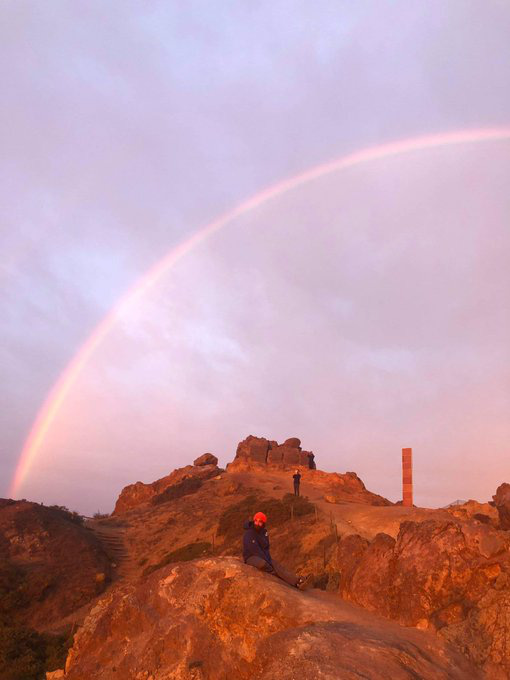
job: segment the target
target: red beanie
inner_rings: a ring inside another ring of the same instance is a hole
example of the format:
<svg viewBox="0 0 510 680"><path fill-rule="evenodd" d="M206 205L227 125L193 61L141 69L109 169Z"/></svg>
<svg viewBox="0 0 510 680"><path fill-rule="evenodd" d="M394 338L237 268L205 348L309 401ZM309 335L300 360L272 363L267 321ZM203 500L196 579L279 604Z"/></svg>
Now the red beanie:
<svg viewBox="0 0 510 680"><path fill-rule="evenodd" d="M261 512L257 512L254 516L253 518L254 522L256 520L260 520L264 522L265 523L267 522L267 518L265 514Z"/></svg>

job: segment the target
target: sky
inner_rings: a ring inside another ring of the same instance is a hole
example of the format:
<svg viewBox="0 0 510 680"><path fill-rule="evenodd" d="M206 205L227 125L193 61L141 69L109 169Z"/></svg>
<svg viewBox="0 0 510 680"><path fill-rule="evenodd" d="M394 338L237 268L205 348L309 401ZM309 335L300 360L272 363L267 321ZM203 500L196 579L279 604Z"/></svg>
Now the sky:
<svg viewBox="0 0 510 680"><path fill-rule="evenodd" d="M88 512L110 512L122 486L140 480L148 483L210 450L224 465L234 458L237 443L249 434L280 440L297 435L323 470L357 472L371 490L397 501L401 496L401 447L414 447L415 502L432 508L459 499L488 500L502 481L510 481L510 302L509 293L510 141L501 140L429 149L370 162L311 181L243 214L192 248L130 306L85 363L61 405L16 496ZM80 348L126 292L160 260L217 217L278 182L359 150L423 135L510 126L510 4L501 0L301 2L31 2L7 0L0 6L0 385L0 496L8 496L18 461L41 406Z"/></svg>

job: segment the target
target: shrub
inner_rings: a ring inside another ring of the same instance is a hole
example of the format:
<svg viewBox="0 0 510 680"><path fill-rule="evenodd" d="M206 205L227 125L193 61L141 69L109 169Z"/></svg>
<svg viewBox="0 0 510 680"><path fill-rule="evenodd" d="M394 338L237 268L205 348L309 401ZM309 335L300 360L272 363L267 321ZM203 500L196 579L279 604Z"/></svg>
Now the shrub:
<svg viewBox="0 0 510 680"><path fill-rule="evenodd" d="M0 626L0 677L4 680L38 680L44 676L45 662L46 658L44 642L36 632L23 627L13 626Z"/></svg>
<svg viewBox="0 0 510 680"><path fill-rule="evenodd" d="M55 670L64 666L68 650L72 642L71 634L53 635L46 633L42 634L23 626L0 624L0 679L5 680L43 680L46 671Z"/></svg>
<svg viewBox="0 0 510 680"><path fill-rule="evenodd" d="M226 509L219 518L218 534L224 536L226 540L237 539L242 534L244 521L251 520L256 511L263 511L268 516L268 527L278 527L290 520L292 515L291 506L295 518L301 517L314 512L314 506L304 497L297 497L292 494L286 494L282 499L268 498L263 498L254 493Z"/></svg>
<svg viewBox="0 0 510 680"><path fill-rule="evenodd" d="M53 505L48 508L55 511L56 511L70 521L81 526L84 524L84 517L75 511L70 510L65 506Z"/></svg>
<svg viewBox="0 0 510 680"><path fill-rule="evenodd" d="M12 616L19 612L30 603L27 593L25 574L20 567L16 566L7 560L0 558L0 624L6 625L12 621Z"/></svg>
<svg viewBox="0 0 510 680"><path fill-rule="evenodd" d="M162 492L151 499L152 504L157 505L195 493L200 489L203 483L201 479L193 477L183 479L180 483L179 483L169 487Z"/></svg>

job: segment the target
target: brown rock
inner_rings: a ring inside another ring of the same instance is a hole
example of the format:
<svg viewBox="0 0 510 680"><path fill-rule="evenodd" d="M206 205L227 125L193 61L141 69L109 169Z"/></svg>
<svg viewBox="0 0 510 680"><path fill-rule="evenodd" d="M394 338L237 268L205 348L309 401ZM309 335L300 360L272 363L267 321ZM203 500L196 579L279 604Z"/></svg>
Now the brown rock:
<svg viewBox="0 0 510 680"><path fill-rule="evenodd" d="M341 574L339 590L343 596L370 610L396 620L405 625L423 627L423 620L462 649L477 663L483 665L486 671L498 663L505 673L510 673L510 649L502 653L503 645L495 641L495 636L507 636L506 609L509 596L506 578L510 570L510 537L484 524L463 524L445 521L430 520L423 522L403 522L396 541L385 534L378 534L370 544L359 537L350 536L340 541L337 551L337 568ZM494 588L498 582L502 584L498 596ZM491 610L490 616L483 613L486 606Z"/></svg>
<svg viewBox="0 0 510 680"><path fill-rule="evenodd" d="M210 453L205 453L193 461L193 466L213 465L217 467L218 461L217 457Z"/></svg>
<svg viewBox="0 0 510 680"><path fill-rule="evenodd" d="M510 484L506 483L502 483L498 488L495 495L492 497L499 516L500 525L501 529L510 530Z"/></svg>
<svg viewBox="0 0 510 680"><path fill-rule="evenodd" d="M292 437L294 438L288 438L288 439L284 441L283 446L285 446L291 448L296 448L300 449L301 447L301 442L299 438Z"/></svg>
<svg viewBox="0 0 510 680"><path fill-rule="evenodd" d="M329 680L363 677L369 680L425 678L440 680L479 679L479 673L468 661L431 633L403 628L376 618L329 594L312 591L301 593L269 575L265 575L233 558L210 558L166 567L156 572L145 582L112 591L97 604L76 634L66 664L66 680L116 680L120 678L148 678L222 680L226 678L240 680L315 680L319 677Z"/></svg>
<svg viewBox="0 0 510 680"><path fill-rule="evenodd" d="M265 464L288 468L295 467L309 467L309 452L301 450L300 441L298 438L290 438L280 445L275 441L251 435L238 444L235 460L228 467L230 470L244 467L248 467L252 464L258 465Z"/></svg>
<svg viewBox="0 0 510 680"><path fill-rule="evenodd" d="M236 460L238 459L250 462L261 463L265 464L267 461L267 456L269 449L269 443L267 439L253 436L254 435L249 435L245 440L241 441L238 445L236 453Z"/></svg>
<svg viewBox="0 0 510 680"><path fill-rule="evenodd" d="M457 518L469 520L474 519L478 521L490 524L494 526L498 526L498 512L496 508L487 503L480 503L474 500L470 500L465 503L458 505L452 505L447 508L448 513Z"/></svg>
<svg viewBox="0 0 510 680"><path fill-rule="evenodd" d="M206 480L217 475L218 469L215 463L201 463L203 464L193 466L189 465L175 470L170 474L152 483L148 484L140 482L124 487L119 496L116 503L113 515L120 515L136 507L149 503L156 497L166 492L172 487L181 484L183 481L192 479L199 480Z"/></svg>
<svg viewBox="0 0 510 680"><path fill-rule="evenodd" d="M299 449L290 447L283 445L285 446L280 447L282 451L282 456L283 464L289 466L299 466L301 461L300 455L301 453Z"/></svg>
<svg viewBox="0 0 510 680"><path fill-rule="evenodd" d="M267 464L282 465L283 463L283 447L275 446L269 450L267 458Z"/></svg>

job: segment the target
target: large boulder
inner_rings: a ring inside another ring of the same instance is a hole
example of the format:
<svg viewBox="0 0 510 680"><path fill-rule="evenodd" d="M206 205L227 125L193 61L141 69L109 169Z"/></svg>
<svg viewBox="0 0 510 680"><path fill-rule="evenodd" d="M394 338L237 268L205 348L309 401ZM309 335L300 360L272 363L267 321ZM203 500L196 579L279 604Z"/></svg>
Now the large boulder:
<svg viewBox="0 0 510 680"><path fill-rule="evenodd" d="M456 504L452 505L447 508L448 513L457 518L467 520L473 520L489 524L498 528L499 524L498 510L495 507L488 503L480 503L475 500L469 500L464 503Z"/></svg>
<svg viewBox="0 0 510 680"><path fill-rule="evenodd" d="M493 678L506 678L510 672L510 649L505 643L510 633L510 537L486 524L431 520L421 522L403 522L396 540L385 534L379 534L370 542L358 536L348 536L338 543L336 568L340 574L339 592L342 596L366 608L406 625L435 630L463 650Z"/></svg>
<svg viewBox="0 0 510 680"><path fill-rule="evenodd" d="M337 473L328 473L321 471L313 471L314 481L317 488L323 487L324 491L324 500L329 503L334 504L341 504L347 502L365 503L376 506L389 506L394 504L387 499L366 489L364 483L355 472Z"/></svg>
<svg viewBox="0 0 510 680"><path fill-rule="evenodd" d="M498 488L495 495L493 497L493 501L499 516L500 528L506 530L510 530L510 484L506 483L502 483Z"/></svg>
<svg viewBox="0 0 510 680"><path fill-rule="evenodd" d="M337 596L317 591L299 592L270 575L263 574L232 557L202 559L165 567L153 573L147 580L111 591L99 601L76 634L66 664L66 680L117 680L121 678L137 680L223 680L233 678L237 680L291 680L298 677L302 680L335 680L362 677L372 680L427 678L438 680L475 680L481 678L475 667L444 642L428 632L402 628L341 601Z"/></svg>
<svg viewBox="0 0 510 680"><path fill-rule="evenodd" d="M284 441L283 445L292 448L296 448L300 449L301 447L301 442L299 438L292 437Z"/></svg>
<svg viewBox="0 0 510 680"><path fill-rule="evenodd" d="M281 467L309 467L309 452L301 450L301 441L297 438L290 438L280 445L277 441L267 440L266 438L249 435L247 438L239 443L234 461L234 467L254 464L258 465L263 464L275 465Z"/></svg>
<svg viewBox="0 0 510 680"><path fill-rule="evenodd" d="M270 446L270 442L265 438L249 435L247 438L239 443L237 448L235 460L239 460L250 463L255 463L266 464L267 460L267 456Z"/></svg>
<svg viewBox="0 0 510 680"><path fill-rule="evenodd" d="M211 465L217 466L218 462L218 458L210 453L204 453L193 461L194 466L198 466Z"/></svg>

